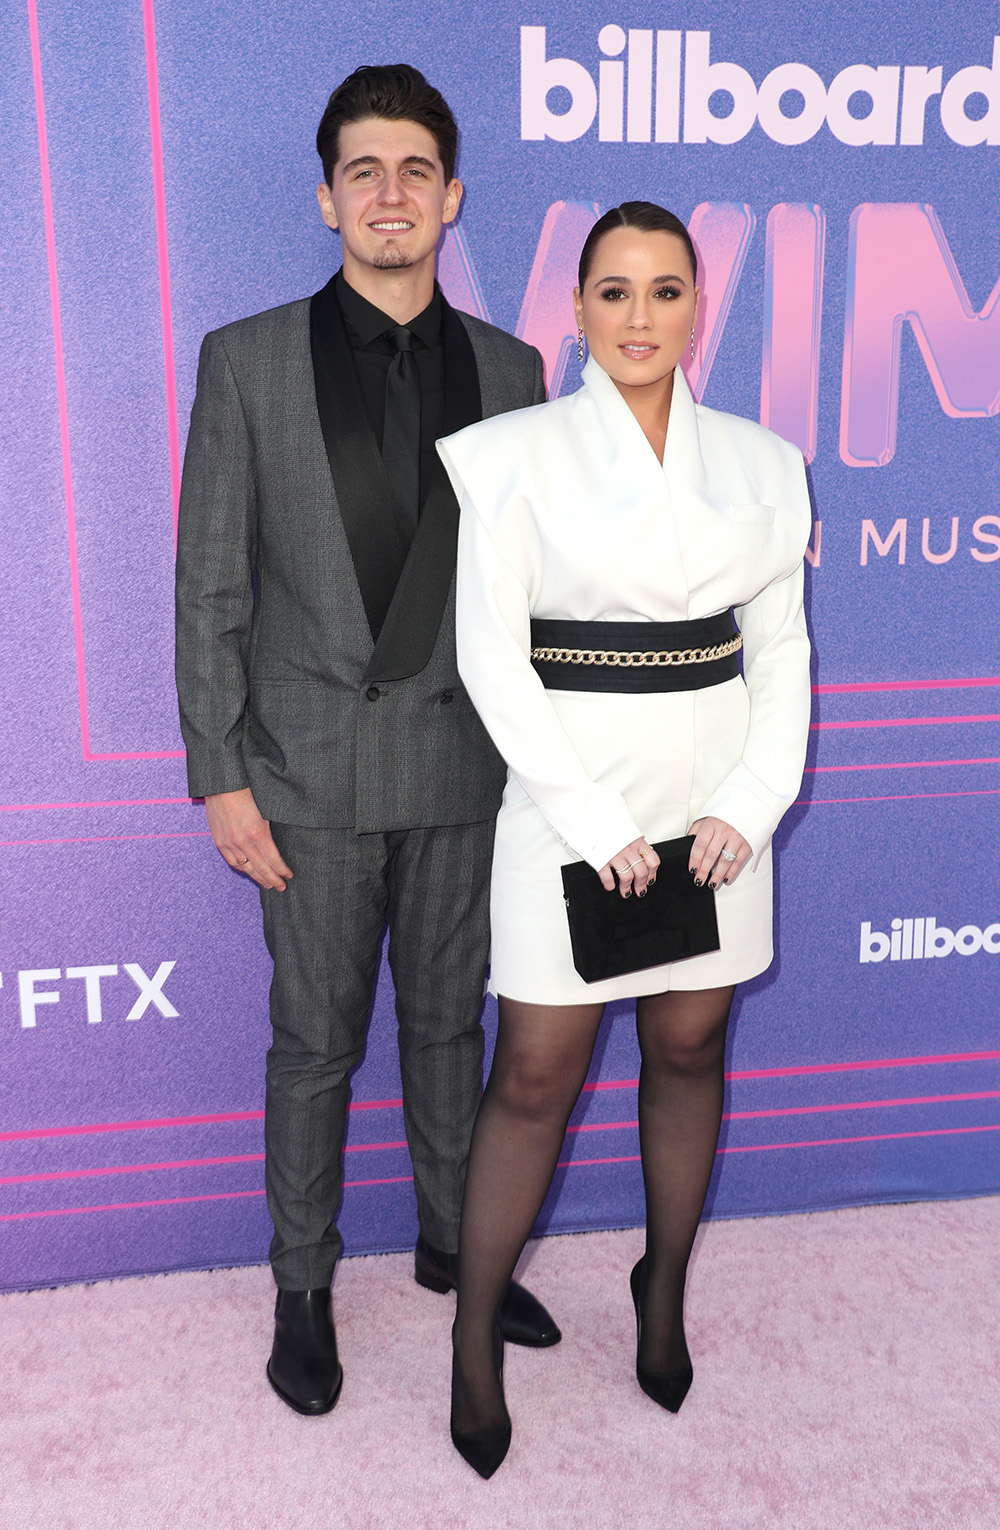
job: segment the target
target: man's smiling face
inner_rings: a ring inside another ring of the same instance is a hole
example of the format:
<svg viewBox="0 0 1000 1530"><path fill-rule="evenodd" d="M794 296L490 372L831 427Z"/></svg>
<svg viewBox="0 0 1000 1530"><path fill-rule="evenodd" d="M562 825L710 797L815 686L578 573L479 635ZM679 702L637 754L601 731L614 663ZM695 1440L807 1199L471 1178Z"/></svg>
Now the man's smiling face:
<svg viewBox="0 0 1000 1530"><path fill-rule="evenodd" d="M344 125L340 132L338 159L333 171L333 186L322 183L318 189L322 215L328 226L341 232L345 278L354 286L364 283L364 269L401 270L433 264L442 225L454 221L462 193L460 181L446 182L435 138L429 130L414 122L373 117Z"/></svg>

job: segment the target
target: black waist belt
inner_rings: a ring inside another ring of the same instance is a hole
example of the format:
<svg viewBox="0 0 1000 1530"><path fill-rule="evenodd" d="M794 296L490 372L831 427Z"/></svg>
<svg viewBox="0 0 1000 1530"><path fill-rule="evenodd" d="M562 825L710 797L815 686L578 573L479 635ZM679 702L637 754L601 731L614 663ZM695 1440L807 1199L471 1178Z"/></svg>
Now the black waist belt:
<svg viewBox="0 0 1000 1530"><path fill-rule="evenodd" d="M743 639L737 630L731 609L716 616L690 621L660 623L531 619L531 660L546 689L632 694L695 690L710 687L735 678L739 673L738 655Z"/></svg>

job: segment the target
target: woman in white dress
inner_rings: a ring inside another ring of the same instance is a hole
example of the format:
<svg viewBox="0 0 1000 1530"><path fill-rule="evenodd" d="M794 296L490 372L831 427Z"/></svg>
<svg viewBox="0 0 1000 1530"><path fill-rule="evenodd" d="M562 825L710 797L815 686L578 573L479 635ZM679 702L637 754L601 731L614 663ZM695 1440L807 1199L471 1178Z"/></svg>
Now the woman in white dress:
<svg viewBox="0 0 1000 1530"><path fill-rule="evenodd" d="M698 298L695 252L683 223L651 203L624 203L597 222L582 251L575 313L591 354L574 395L477 424L438 445L460 501L457 634L460 673L510 772L497 826L493 880L491 989L499 996L498 1044L472 1140L460 1241L461 1281L454 1334L452 1436L463 1456L485 1477L497 1469L510 1443L496 1310L551 1183L569 1116L583 1085L606 1001L634 996L641 1061L638 1114L647 1217L645 1255L632 1273L639 1385L658 1404L677 1412L693 1377L682 1321L686 1269L714 1161L722 1107L724 1044L734 985L765 970L772 958L771 835L799 788L809 720L808 640L802 610L802 564L811 518L800 452L756 424L695 405L678 362L694 337ZM586 861L620 897L643 897L660 864L652 842L694 833L689 867L696 884L716 888L719 950L598 982L584 982L574 966L560 873L567 861ZM573 650L661 652L680 648L694 660L636 669L566 660ZM731 609L742 634L743 675L737 669Z"/></svg>

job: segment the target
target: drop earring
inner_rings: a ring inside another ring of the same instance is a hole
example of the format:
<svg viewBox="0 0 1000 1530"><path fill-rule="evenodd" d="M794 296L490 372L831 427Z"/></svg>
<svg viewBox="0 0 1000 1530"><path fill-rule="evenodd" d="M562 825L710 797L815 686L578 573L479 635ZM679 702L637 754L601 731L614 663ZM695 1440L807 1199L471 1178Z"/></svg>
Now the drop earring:
<svg viewBox="0 0 1000 1530"><path fill-rule="evenodd" d="M690 333L690 357L693 362L695 351L695 335L694 326L692 325Z"/></svg>
<svg viewBox="0 0 1000 1530"><path fill-rule="evenodd" d="M584 333L581 324L578 328L578 359L582 365L584 358Z"/></svg>

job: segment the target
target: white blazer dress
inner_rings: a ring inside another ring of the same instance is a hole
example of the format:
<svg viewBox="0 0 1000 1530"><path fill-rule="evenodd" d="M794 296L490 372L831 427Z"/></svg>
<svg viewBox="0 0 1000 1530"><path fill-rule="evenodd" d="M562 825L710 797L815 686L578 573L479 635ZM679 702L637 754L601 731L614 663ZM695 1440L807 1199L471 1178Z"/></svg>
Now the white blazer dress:
<svg viewBox="0 0 1000 1530"><path fill-rule="evenodd" d="M473 425L437 444L461 506L457 578L458 672L509 769L497 825L491 897L491 992L531 1003L574 1004L735 983L763 972L773 959L771 835L800 788L810 713L809 643L803 613L803 557L812 521L800 451L755 423L696 405L677 368L662 466L612 380L591 357L576 394ZM584 983L573 966L560 867L581 858L598 870L641 834L650 842L683 835L704 814L728 821L755 852L735 884L716 893L720 951L596 983ZM732 606L743 637L743 675L701 690L647 694L614 694L546 689L530 663L530 619L648 622L689 620L718 614Z"/></svg>

